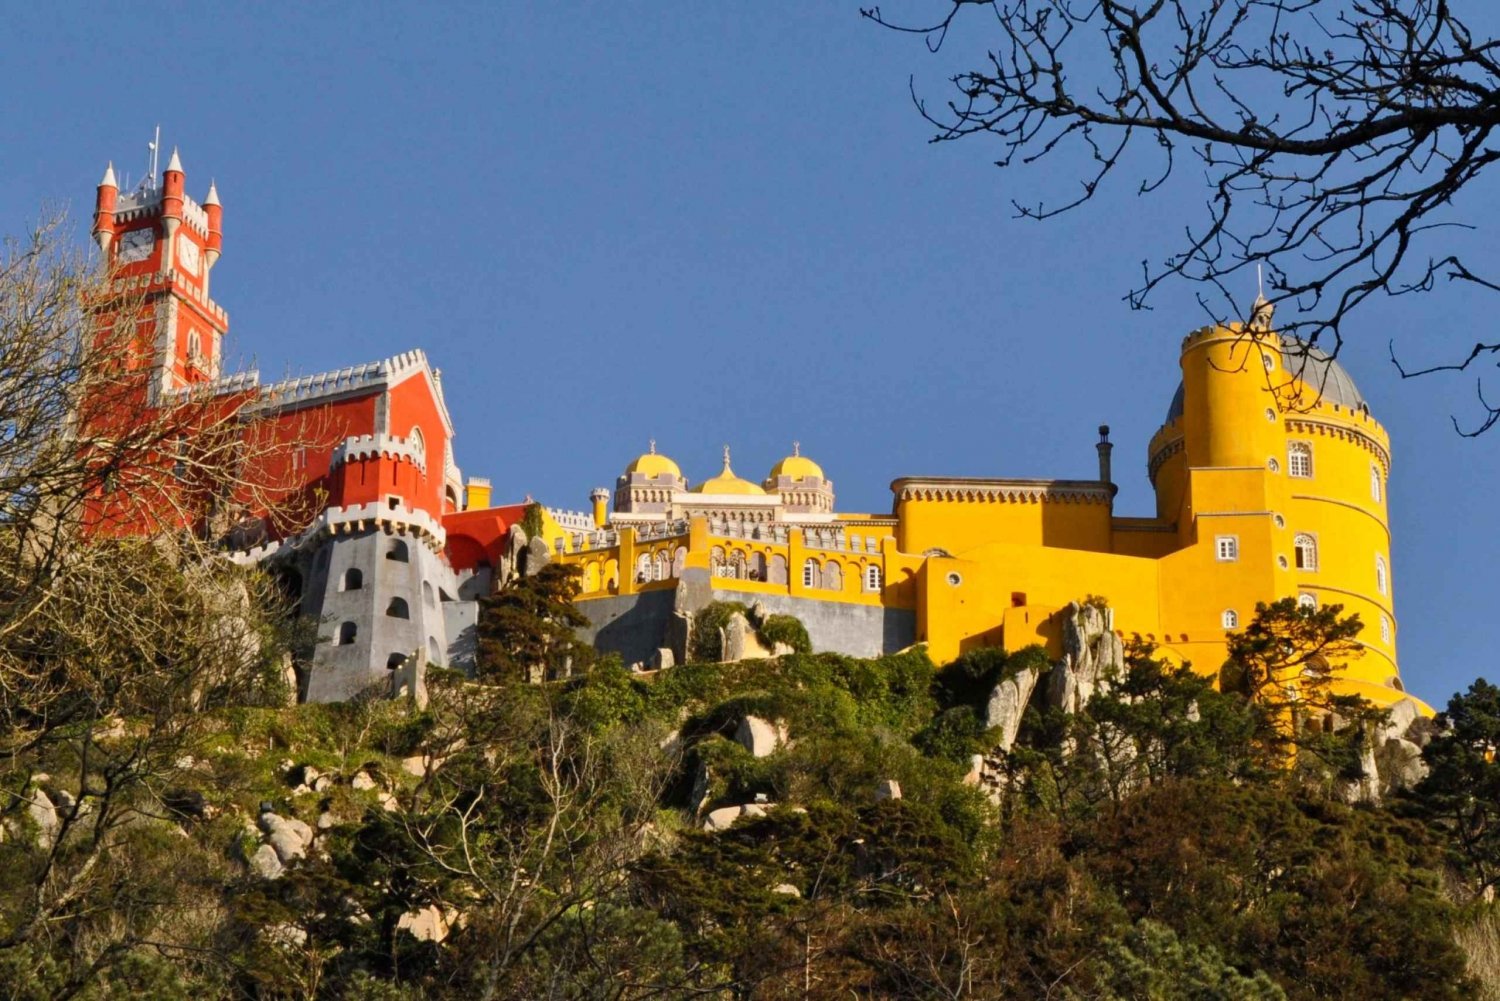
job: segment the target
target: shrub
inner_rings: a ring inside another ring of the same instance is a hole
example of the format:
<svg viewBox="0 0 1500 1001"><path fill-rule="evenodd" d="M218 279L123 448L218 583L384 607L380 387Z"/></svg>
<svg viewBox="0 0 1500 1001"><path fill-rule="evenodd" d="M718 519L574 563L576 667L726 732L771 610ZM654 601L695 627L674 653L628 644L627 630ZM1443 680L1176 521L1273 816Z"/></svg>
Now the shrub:
<svg viewBox="0 0 1500 1001"><path fill-rule="evenodd" d="M811 653L812 648L809 636L803 624L794 616L782 614L774 614L767 617L758 630L759 638L769 646L779 643L787 645L796 653Z"/></svg>

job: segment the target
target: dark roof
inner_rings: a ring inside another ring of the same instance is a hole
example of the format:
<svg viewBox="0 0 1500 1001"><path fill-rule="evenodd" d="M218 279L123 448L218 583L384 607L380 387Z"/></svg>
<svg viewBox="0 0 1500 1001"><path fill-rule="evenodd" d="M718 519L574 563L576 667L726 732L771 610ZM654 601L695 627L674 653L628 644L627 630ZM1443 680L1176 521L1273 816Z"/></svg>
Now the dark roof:
<svg viewBox="0 0 1500 1001"><path fill-rule="evenodd" d="M1368 405L1345 368L1319 347L1305 344L1300 340L1288 337L1284 339L1286 365L1326 402L1339 404L1352 410L1367 409ZM1181 417L1184 411L1184 386L1180 381L1171 402L1166 421L1170 423Z"/></svg>

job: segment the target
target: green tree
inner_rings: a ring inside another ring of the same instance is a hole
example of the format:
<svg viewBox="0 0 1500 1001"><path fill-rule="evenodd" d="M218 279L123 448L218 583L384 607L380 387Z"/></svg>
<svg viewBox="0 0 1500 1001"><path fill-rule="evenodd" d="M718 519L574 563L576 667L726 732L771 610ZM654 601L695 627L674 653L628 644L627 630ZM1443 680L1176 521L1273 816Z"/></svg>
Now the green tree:
<svg viewBox="0 0 1500 1001"><path fill-rule="evenodd" d="M578 567L549 563L534 575L520 578L479 603L477 673L482 680L515 679L535 681L560 678L584 672L594 659L593 647L579 640L575 631L589 623L573 602L582 590Z"/></svg>
<svg viewBox="0 0 1500 1001"><path fill-rule="evenodd" d="M1478 895L1500 882L1500 762L1495 759L1500 743L1500 689L1480 678L1464 694L1455 694L1438 720L1438 731L1422 754L1430 772L1413 791L1413 798L1427 819L1442 831L1455 856L1457 867Z"/></svg>

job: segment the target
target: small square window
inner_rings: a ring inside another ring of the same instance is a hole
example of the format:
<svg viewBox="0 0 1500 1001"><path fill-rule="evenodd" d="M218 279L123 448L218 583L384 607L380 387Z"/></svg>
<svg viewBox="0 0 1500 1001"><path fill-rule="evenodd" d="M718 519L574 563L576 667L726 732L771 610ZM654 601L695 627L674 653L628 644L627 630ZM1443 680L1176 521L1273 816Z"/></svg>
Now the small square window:
<svg viewBox="0 0 1500 1001"><path fill-rule="evenodd" d="M1222 562L1231 562L1238 560L1238 536L1226 535L1216 536L1216 558Z"/></svg>

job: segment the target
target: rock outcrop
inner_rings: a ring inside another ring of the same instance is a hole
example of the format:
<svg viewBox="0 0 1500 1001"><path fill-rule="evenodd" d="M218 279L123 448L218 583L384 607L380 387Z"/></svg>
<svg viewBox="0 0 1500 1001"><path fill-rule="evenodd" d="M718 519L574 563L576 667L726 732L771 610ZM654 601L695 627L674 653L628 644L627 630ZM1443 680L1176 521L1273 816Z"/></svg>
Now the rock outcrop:
<svg viewBox="0 0 1500 1001"><path fill-rule="evenodd" d="M785 727L756 716L746 716L740 720L734 739L755 757L767 757L788 741Z"/></svg>
<svg viewBox="0 0 1500 1001"><path fill-rule="evenodd" d="M1062 637L1063 657L1050 673L1047 695L1047 706L1074 714L1087 705L1092 696L1120 672L1124 665L1123 641L1110 628L1110 616L1108 610L1093 604L1080 605L1074 601L1062 614Z"/></svg>
<svg viewBox="0 0 1500 1001"><path fill-rule="evenodd" d="M985 728L1001 728L997 748L1007 752L1014 743L1025 710L1041 673L1040 668L1027 668L1001 680L992 691L986 707Z"/></svg>

